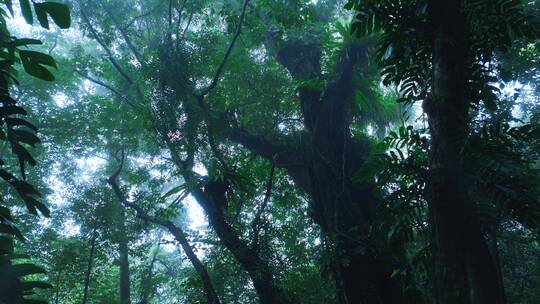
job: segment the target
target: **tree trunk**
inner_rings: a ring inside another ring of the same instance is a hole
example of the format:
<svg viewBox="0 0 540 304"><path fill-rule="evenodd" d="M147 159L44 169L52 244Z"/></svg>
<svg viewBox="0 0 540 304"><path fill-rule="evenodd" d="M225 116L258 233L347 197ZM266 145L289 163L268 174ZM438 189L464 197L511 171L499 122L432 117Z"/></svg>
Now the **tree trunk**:
<svg viewBox="0 0 540 304"><path fill-rule="evenodd" d="M366 238L371 220L371 211L380 201L373 193L372 185L354 185L350 182L354 169L359 167L352 165L353 155L361 155L359 151L346 151L342 152L344 165L337 162L332 165L324 164L323 160L314 161L309 170L310 187L308 188L311 199L310 209L312 218L320 225L324 233L330 237L335 246L334 263L338 268L336 272L336 285L342 288L342 302L347 304L360 303L404 303L401 297L401 291L398 282L390 277L392 270L391 265L376 254L375 248ZM337 176L328 169L333 166L340 168L350 168L348 172L341 171L342 177Z"/></svg>
<svg viewBox="0 0 540 304"><path fill-rule="evenodd" d="M176 226L171 222L168 222L164 224L174 236L176 240L180 243L186 255L194 267L201 277L203 284L205 292L209 304L220 304L219 298L213 286L212 281L208 272L206 268L198 258L193 250L186 237L184 232L180 228Z"/></svg>
<svg viewBox="0 0 540 304"><path fill-rule="evenodd" d="M89 287L91 276L92 269L93 267L94 257L97 239L97 229L98 228L94 227L92 234L91 244L89 256L87 265L87 269L85 274L84 285L83 297L82 298L81 304L85 304L87 303Z"/></svg>
<svg viewBox="0 0 540 304"><path fill-rule="evenodd" d="M352 78L355 66L364 67L367 63L369 46L353 46L345 51L336 69L337 79L328 83L324 89L299 88L299 100L307 133L298 146L290 145L285 146L264 138L250 134L247 130L231 125L229 139L242 145L254 153L273 161L277 167L286 169L296 185L310 196L309 214L333 243L335 249L333 254L338 298L343 303L351 304L360 303L404 303L399 282L391 278L392 266L375 254L371 244L366 243L367 232L371 223L372 211L381 202L373 193L373 185L369 184L358 185L351 182L352 177L365 162L369 154L370 147L368 143L351 138L350 125L355 108L354 89ZM306 80L316 78L319 73L320 53L313 44L294 41L290 43L277 42L281 47L276 53L275 57L297 80ZM279 142L292 142L285 139Z"/></svg>
<svg viewBox="0 0 540 304"><path fill-rule="evenodd" d="M141 299L139 304L148 304L152 296L154 287L152 282L153 276L153 270L157 257L159 250L159 244L153 251L149 266L148 265L147 271L144 275L141 282Z"/></svg>
<svg viewBox="0 0 540 304"><path fill-rule="evenodd" d="M248 274L254 285L255 290L262 304L276 304L297 303L289 298L276 284L270 263L265 259L263 259L255 249L248 246L246 242L240 238L239 234L227 221L224 213L224 209L228 204L225 191L227 189L221 185L222 181L207 181L203 189L195 188L192 193L195 199L205 211L211 225L223 244L233 255L242 267ZM192 172L184 170L187 168L182 167L186 183L193 180Z"/></svg>
<svg viewBox="0 0 540 304"><path fill-rule="evenodd" d="M436 303L444 304L463 303L500 303L497 291L501 288L497 280L497 271L482 231L478 217L475 213L463 179L462 152L468 133L468 113L470 104L466 99L468 44L464 17L462 11L462 1L451 1L433 0L428 3L433 32L433 80L431 96L424 103L424 109L428 116L431 141L429 182L427 186L427 196L432 233L432 243L434 282L434 292Z"/></svg>
<svg viewBox="0 0 540 304"><path fill-rule="evenodd" d="M129 258L129 254L128 241L126 233L126 222L125 211L123 207L119 201L118 206L119 215L118 220L118 232L119 236L118 243L119 249L120 283L120 304L130 304L130 279Z"/></svg>
<svg viewBox="0 0 540 304"><path fill-rule="evenodd" d="M506 294L503 281L503 275L500 262L500 254L498 245L499 229L501 223L502 217L503 212L505 208L505 204L499 204L498 207L496 220L492 228L491 235L493 258L497 272L497 278L499 286L502 288L498 291L500 299L500 304L506 304L507 302Z"/></svg>
<svg viewBox="0 0 540 304"><path fill-rule="evenodd" d="M219 298L212 283L211 279L206 268L198 258L191 247L182 229L170 221L165 221L151 216L146 213L137 205L127 201L118 184L117 179L121 171L123 164L121 164L118 170L108 179L108 183L110 184L117 198L122 204L135 210L138 217L144 220L167 228L169 231L181 245L188 258L201 278L205 295L207 299L207 304L220 304Z"/></svg>

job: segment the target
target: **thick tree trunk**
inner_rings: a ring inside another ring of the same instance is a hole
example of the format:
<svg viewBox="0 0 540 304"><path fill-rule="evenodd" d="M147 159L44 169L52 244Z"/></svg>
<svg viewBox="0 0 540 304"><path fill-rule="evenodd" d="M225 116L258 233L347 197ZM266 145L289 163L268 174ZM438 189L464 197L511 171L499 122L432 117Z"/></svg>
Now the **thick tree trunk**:
<svg viewBox="0 0 540 304"><path fill-rule="evenodd" d="M352 175L359 164L354 164L354 156L361 155L359 150L352 149L347 151L341 151L340 161L333 162L330 158L326 157L326 162L320 159L312 163L309 170L310 185L308 191L311 198L311 215L330 239L334 241L335 251L334 256L335 260L337 286L342 288L341 302L349 304L358 303L403 303L399 283L390 277L392 270L391 266L378 255L371 244L366 239L368 229L371 222L371 211L380 201L373 193L372 185L352 185L351 180ZM331 167L338 168L350 168L345 170L338 170L341 177L332 172ZM299 184L303 183L295 179Z"/></svg>
<svg viewBox="0 0 540 304"><path fill-rule="evenodd" d="M94 257L97 240L97 229L95 226L92 232L92 236L89 255L86 272L85 274L84 285L83 295L82 299L81 304L86 304L88 298L89 286L91 278L91 274L93 266L94 261Z"/></svg>
<svg viewBox="0 0 540 304"><path fill-rule="evenodd" d="M427 189L427 195L432 232L432 242L434 282L434 291L436 302L441 304L466 303L500 303L497 291L501 288L497 280L497 271L483 234L479 220L473 209L463 177L462 151L468 132L468 117L469 103L466 99L468 44L462 7L462 1L453 1L431 0L429 4L429 11L432 22L433 34L433 80L431 96L424 103L424 109L428 116L431 140L429 183Z"/></svg>
<svg viewBox="0 0 540 304"><path fill-rule="evenodd" d="M369 154L370 144L353 139L349 128L353 115L355 105L352 78L355 66L363 66L367 64L368 46L354 46L347 50L338 64L338 77L322 90L307 88L299 89L299 99L307 134L299 146L284 146L258 136L254 136L244 129L233 126L228 137L233 141L239 143L254 153L273 161L277 167L286 169L296 185L305 191L310 197L310 216L318 223L334 245L334 260L338 298L343 303L404 303L399 282L391 278L392 267L379 256L375 255L371 244L367 244L365 239L371 220L371 213L380 201L373 193L373 186L369 184L357 185L352 183L351 178L363 165ZM277 41L276 45L281 46L275 53L276 58L296 79L305 80L316 78L319 73L320 54L316 45L296 41L288 43Z"/></svg>
<svg viewBox="0 0 540 304"><path fill-rule="evenodd" d="M192 193L194 197L204 210L209 219L210 224L220 239L223 244L233 255L242 267L248 274L254 285L255 290L262 304L281 304L294 303L282 289L277 286L272 271L272 267L268 261L262 258L256 250L247 245L245 241L240 238L239 234L227 221L224 213L224 209L228 204L226 196L226 187L223 186L221 181L208 181L203 189L195 188ZM183 167L182 168L187 183L193 180L192 172Z"/></svg>
<svg viewBox="0 0 540 304"><path fill-rule="evenodd" d="M126 221L125 212L123 206L118 202L119 215L118 220L118 236L119 256L120 278L120 304L130 304L130 279L129 258L129 254L128 241L126 233Z"/></svg>

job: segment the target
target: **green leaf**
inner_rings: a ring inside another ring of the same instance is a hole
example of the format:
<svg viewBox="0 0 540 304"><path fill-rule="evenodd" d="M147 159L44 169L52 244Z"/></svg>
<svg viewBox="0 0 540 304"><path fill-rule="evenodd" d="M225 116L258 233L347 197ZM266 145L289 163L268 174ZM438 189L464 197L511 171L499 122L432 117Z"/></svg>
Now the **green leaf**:
<svg viewBox="0 0 540 304"><path fill-rule="evenodd" d="M42 41L35 39L24 38L22 39L16 39L10 42L11 45L15 47L26 45L41 45L42 43Z"/></svg>
<svg viewBox="0 0 540 304"><path fill-rule="evenodd" d="M34 166L38 163L36 161L28 151L28 150L21 145L16 143L12 145L12 150L17 156L20 162L25 163L23 162L27 162L33 166ZM20 164L23 165L25 164Z"/></svg>
<svg viewBox="0 0 540 304"><path fill-rule="evenodd" d="M15 179L15 177L10 173L2 169L0 169L0 178L4 179L4 180L9 182Z"/></svg>
<svg viewBox="0 0 540 304"><path fill-rule="evenodd" d="M12 255L13 253L13 238L4 236L0 236L0 255Z"/></svg>
<svg viewBox="0 0 540 304"><path fill-rule="evenodd" d="M34 64L36 65L28 65L24 66L25 70L28 74L38 78L45 81L54 81L55 78L53 74L48 70L42 66L40 65Z"/></svg>
<svg viewBox="0 0 540 304"><path fill-rule="evenodd" d="M52 66L56 68L56 64L53 58L46 54L34 51L26 51L20 50L19 52L22 63L24 68L27 73L33 76L46 81L52 81L55 79L53 74L42 65Z"/></svg>
<svg viewBox="0 0 540 304"><path fill-rule="evenodd" d="M3 106L5 107L0 107L0 115L3 116L13 115L16 114L27 115L27 113L25 109L21 107L17 106Z"/></svg>
<svg viewBox="0 0 540 304"><path fill-rule="evenodd" d="M29 128L35 132L39 131L38 130L34 125L27 121L23 119L19 118L7 117L5 120L8 125L11 126L24 126Z"/></svg>
<svg viewBox="0 0 540 304"><path fill-rule="evenodd" d="M3 233L16 236L19 240L24 241L24 238L22 234L19 229L12 225L1 223L0 224L0 233Z"/></svg>
<svg viewBox="0 0 540 304"><path fill-rule="evenodd" d="M43 28L48 29L50 28L49 25L47 13L45 9L44 10L43 5L42 3L38 3L34 5L34 6L37 18L40 24Z"/></svg>
<svg viewBox="0 0 540 304"><path fill-rule="evenodd" d="M21 60L31 60L36 62L39 64L46 65L52 67L57 67L55 60L49 55L41 52L26 50L20 50L19 53L21 57Z"/></svg>
<svg viewBox="0 0 540 304"><path fill-rule="evenodd" d="M23 142L32 146L40 142L40 139L34 134L30 132L24 130L18 129L20 130L11 130L12 133L16 135L18 141Z"/></svg>
<svg viewBox="0 0 540 304"><path fill-rule="evenodd" d="M39 7L47 12L58 26L63 29L69 28L71 25L71 18L70 11L68 6L64 4L53 2L46 2L42 3L36 4L36 11Z"/></svg>
<svg viewBox="0 0 540 304"><path fill-rule="evenodd" d="M44 204L33 197L31 196L27 196L21 195L22 198L25 203L27 208L29 212L35 215L38 215L38 210L45 217L49 217L50 215L50 211Z"/></svg>
<svg viewBox="0 0 540 304"><path fill-rule="evenodd" d="M32 11L29 0L20 0L20 5L22 14L25 20L28 24L33 24L33 16Z"/></svg>
<svg viewBox="0 0 540 304"><path fill-rule="evenodd" d="M4 206L1 206L0 204L0 219L5 220L13 221L11 220L13 220L10 209Z"/></svg>
<svg viewBox="0 0 540 304"><path fill-rule="evenodd" d="M44 269L33 264L28 263L25 263L21 264L16 264L12 266L13 268L14 273L18 276L24 276L32 274L45 273Z"/></svg>
<svg viewBox="0 0 540 304"><path fill-rule="evenodd" d="M23 289L30 290L34 288L49 289L53 288L54 287L50 284L45 282L37 281L30 281L26 282L22 282L22 285Z"/></svg>
<svg viewBox="0 0 540 304"><path fill-rule="evenodd" d="M48 70L42 66L38 64L33 61L23 61L23 66L26 72L30 75L45 81L52 81L55 79L53 74Z"/></svg>
<svg viewBox="0 0 540 304"><path fill-rule="evenodd" d="M37 189L31 184L25 181L15 181L11 183L22 196L31 195L41 196L41 195Z"/></svg>

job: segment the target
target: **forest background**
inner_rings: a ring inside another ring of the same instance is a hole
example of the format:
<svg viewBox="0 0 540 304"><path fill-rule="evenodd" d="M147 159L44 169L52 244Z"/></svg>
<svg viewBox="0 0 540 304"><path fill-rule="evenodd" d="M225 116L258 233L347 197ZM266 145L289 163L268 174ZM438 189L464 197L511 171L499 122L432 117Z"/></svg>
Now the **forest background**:
<svg viewBox="0 0 540 304"><path fill-rule="evenodd" d="M507 0L428 1L240 0L82 0L62 2L2 1L0 57L0 179L0 303L350 303L540 303L540 243L539 109L540 1Z"/></svg>

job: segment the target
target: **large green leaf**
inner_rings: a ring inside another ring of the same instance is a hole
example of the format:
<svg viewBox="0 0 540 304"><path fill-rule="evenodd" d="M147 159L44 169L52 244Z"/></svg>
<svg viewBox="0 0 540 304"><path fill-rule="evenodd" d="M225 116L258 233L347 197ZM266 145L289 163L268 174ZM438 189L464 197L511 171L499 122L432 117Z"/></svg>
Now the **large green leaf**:
<svg viewBox="0 0 540 304"><path fill-rule="evenodd" d="M53 58L46 54L34 51L20 50L19 52L22 64L26 72L31 75L40 79L48 81L52 81L55 79L53 74L47 69L43 65L54 67L56 68L56 64Z"/></svg>
<svg viewBox="0 0 540 304"><path fill-rule="evenodd" d="M25 263L21 264L16 264L12 266L15 274L20 277L21 276L29 275L34 274L45 273L44 269L33 264L28 263Z"/></svg>
<svg viewBox="0 0 540 304"><path fill-rule="evenodd" d="M31 7L30 2L29 0L20 0L20 2L21 12L25 20L28 24L33 24L33 16Z"/></svg>
<svg viewBox="0 0 540 304"><path fill-rule="evenodd" d="M15 236L20 240L23 241L24 239L23 235L22 234L18 228L12 225L0 222L0 233L2 233Z"/></svg>
<svg viewBox="0 0 540 304"><path fill-rule="evenodd" d="M45 282L37 281L28 281L22 283L22 287L27 290L30 290L34 288L49 289L54 287L50 284Z"/></svg>
<svg viewBox="0 0 540 304"><path fill-rule="evenodd" d="M42 3L35 4L36 13L40 22L42 26L48 29L48 22L46 19L45 13L47 13L59 27L65 29L71 27L71 20L70 11L68 6L64 4L53 2L46 2Z"/></svg>

